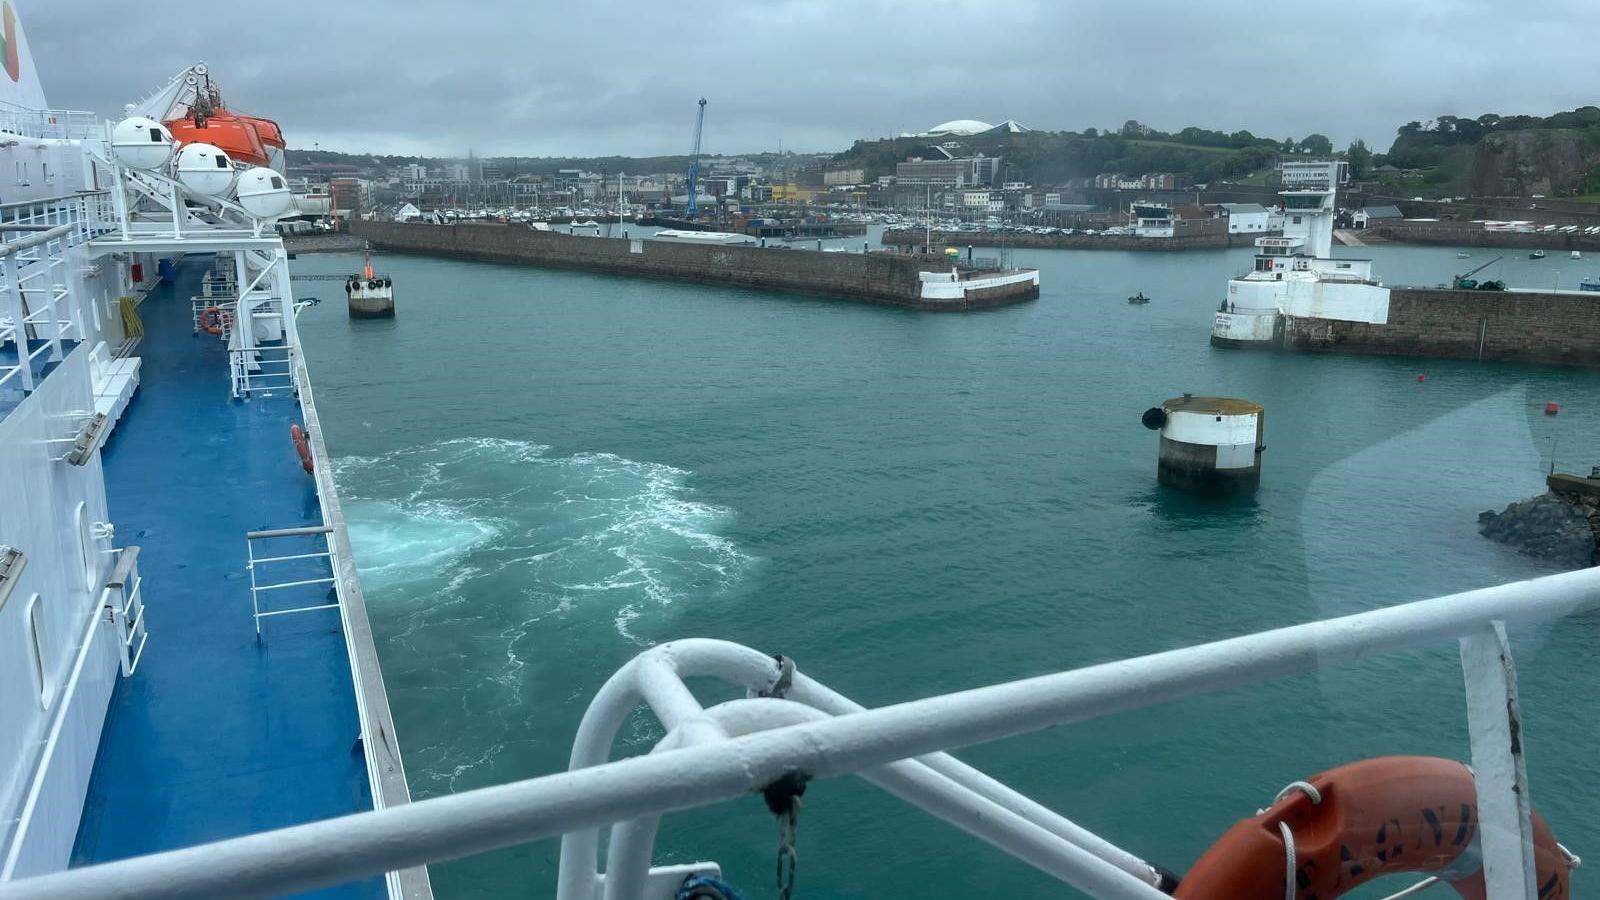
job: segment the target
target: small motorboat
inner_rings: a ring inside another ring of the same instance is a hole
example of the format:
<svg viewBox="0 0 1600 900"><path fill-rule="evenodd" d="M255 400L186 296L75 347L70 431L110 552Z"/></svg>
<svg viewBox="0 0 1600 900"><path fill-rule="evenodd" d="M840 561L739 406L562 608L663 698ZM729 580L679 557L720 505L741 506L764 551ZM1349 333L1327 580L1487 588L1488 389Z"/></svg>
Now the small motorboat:
<svg viewBox="0 0 1600 900"><path fill-rule="evenodd" d="M1146 297L1141 291L1132 296L1128 297L1127 302L1133 305L1142 305L1150 303L1150 298Z"/></svg>
<svg viewBox="0 0 1600 900"><path fill-rule="evenodd" d="M1574 260L1578 260L1582 259L1581 251L1574 249L1569 254L1570 258Z"/></svg>
<svg viewBox="0 0 1600 900"><path fill-rule="evenodd" d="M1542 259L1546 257L1545 251L1541 250L1536 250L1530 253L1528 257L1530 259Z"/></svg>
<svg viewBox="0 0 1600 900"><path fill-rule="evenodd" d="M1467 259L1471 257L1471 254L1463 251L1457 253L1456 256L1457 259Z"/></svg>

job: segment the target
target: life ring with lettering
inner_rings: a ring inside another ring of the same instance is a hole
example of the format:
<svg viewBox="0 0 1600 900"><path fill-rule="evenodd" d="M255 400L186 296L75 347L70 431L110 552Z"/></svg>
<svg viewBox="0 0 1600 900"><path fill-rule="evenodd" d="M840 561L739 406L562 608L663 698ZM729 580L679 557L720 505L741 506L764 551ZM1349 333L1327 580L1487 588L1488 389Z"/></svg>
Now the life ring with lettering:
<svg viewBox="0 0 1600 900"><path fill-rule="evenodd" d="M1406 872L1435 876L1451 885L1464 900L1487 900L1482 866L1474 775L1466 765L1450 759L1416 756L1390 756L1364 760L1335 768L1286 787L1270 807L1234 825L1198 860L1173 891L1174 897L1192 900L1278 900L1288 895L1302 900L1336 898L1375 878ZM1537 896L1542 900L1571 900L1570 874L1580 861L1560 845L1538 813L1531 816L1537 873ZM1291 893L1286 882L1292 867L1295 886Z"/></svg>
<svg viewBox="0 0 1600 900"><path fill-rule="evenodd" d="M208 306L201 312L199 324L201 329L212 335L223 335L225 324L225 317L223 311L218 306Z"/></svg>
<svg viewBox="0 0 1600 900"><path fill-rule="evenodd" d="M291 425L290 435L305 472L309 474L314 473L314 463L310 448L307 434L298 423Z"/></svg>

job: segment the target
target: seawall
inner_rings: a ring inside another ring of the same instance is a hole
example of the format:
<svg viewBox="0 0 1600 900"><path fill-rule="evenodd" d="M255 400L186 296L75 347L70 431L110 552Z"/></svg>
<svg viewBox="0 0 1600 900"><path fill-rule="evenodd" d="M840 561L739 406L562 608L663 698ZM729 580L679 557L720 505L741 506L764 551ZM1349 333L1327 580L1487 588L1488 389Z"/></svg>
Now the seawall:
<svg viewBox="0 0 1600 900"><path fill-rule="evenodd" d="M1391 290L1388 323L1380 324L1284 316L1282 339L1284 347L1298 350L1533 362L1600 367L1600 294L1395 288Z"/></svg>
<svg viewBox="0 0 1600 900"><path fill-rule="evenodd" d="M1241 246L1253 248L1256 237L1269 236L1265 233L1233 234L1207 229L1193 233L1185 233L1181 228L1172 238L1145 238L1132 235L1074 234L1045 235L1022 233L952 232L934 230L930 238L935 245L1043 249L1084 249L1146 251L1162 251L1216 249ZM929 237L922 229L885 230L881 240L883 244L893 246L922 246Z"/></svg>
<svg viewBox="0 0 1600 900"><path fill-rule="evenodd" d="M924 255L884 253L862 254L735 246L704 246L672 242L569 235L504 225L437 225L360 221L351 223L351 231L382 250L591 271L630 276L749 286L936 311L963 311L1007 305L1038 298L1037 280L994 288L990 278L955 298L924 298L923 272L950 273L949 262Z"/></svg>

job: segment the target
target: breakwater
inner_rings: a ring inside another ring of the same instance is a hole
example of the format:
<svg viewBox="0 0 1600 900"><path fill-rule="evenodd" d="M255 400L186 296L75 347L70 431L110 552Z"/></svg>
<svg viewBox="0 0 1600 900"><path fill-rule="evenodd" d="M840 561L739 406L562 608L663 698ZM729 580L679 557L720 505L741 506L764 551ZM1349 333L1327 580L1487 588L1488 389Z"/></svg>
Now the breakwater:
<svg viewBox="0 0 1600 900"><path fill-rule="evenodd" d="M1255 238L1267 236L1261 233L1235 234L1207 229L1190 234L1180 230L1171 238L1148 238L1131 235L1086 234L1082 233L1047 235L1025 233L932 231L931 240L935 246L961 246L1042 249L1084 249L1154 251L1213 249L1253 246ZM884 245L906 247L923 245L930 237L923 229L885 230L881 240Z"/></svg>
<svg viewBox="0 0 1600 900"><path fill-rule="evenodd" d="M1033 270L967 272L953 270L950 261L925 255L888 253L867 254L717 245L707 246L654 240L579 236L539 231L512 225L437 225L361 221L352 223L352 232L383 250L592 271L629 276L760 287L933 311L963 311L1002 306L1038 298L1038 273Z"/></svg>
<svg viewBox="0 0 1600 900"><path fill-rule="evenodd" d="M1485 511L1479 515L1480 533L1487 538L1506 544L1528 555L1552 561L1570 568L1580 568L1600 564L1600 467L1596 467L1589 477L1553 472L1547 479L1548 491L1544 494L1514 503L1501 512Z"/></svg>
<svg viewBox="0 0 1600 900"><path fill-rule="evenodd" d="M1346 352L1600 366L1600 294L1577 292L1475 291L1438 289L1393 288L1390 295L1387 323L1377 324L1328 319L1281 316L1279 345L1291 349L1331 352Z"/></svg>

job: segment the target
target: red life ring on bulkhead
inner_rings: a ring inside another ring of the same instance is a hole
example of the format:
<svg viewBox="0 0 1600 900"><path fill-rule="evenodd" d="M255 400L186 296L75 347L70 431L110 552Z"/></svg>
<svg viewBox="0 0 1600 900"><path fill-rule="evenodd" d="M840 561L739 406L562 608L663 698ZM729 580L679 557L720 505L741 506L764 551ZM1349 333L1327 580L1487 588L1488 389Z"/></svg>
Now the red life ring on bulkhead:
<svg viewBox="0 0 1600 900"><path fill-rule="evenodd" d="M310 474L314 472L314 463L306 433L299 424L292 424L290 431L291 437L305 473Z"/></svg>
<svg viewBox="0 0 1600 900"><path fill-rule="evenodd" d="M210 306L201 311L199 323L201 329L212 335L222 335L224 330L225 320L223 311L218 306Z"/></svg>

